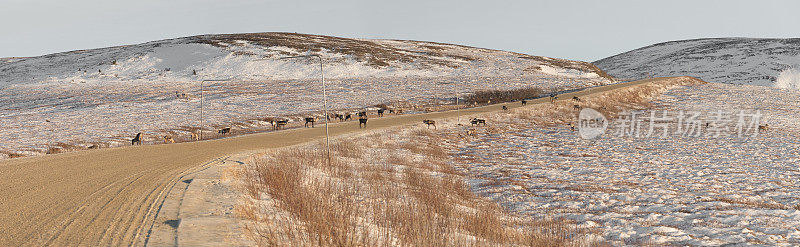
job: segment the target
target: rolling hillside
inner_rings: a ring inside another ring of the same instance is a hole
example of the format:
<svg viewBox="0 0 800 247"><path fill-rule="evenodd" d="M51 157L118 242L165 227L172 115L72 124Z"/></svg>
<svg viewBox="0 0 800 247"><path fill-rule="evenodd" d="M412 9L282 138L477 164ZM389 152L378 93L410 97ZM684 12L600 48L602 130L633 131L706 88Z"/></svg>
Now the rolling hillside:
<svg viewBox="0 0 800 247"><path fill-rule="evenodd" d="M527 55L510 52L431 42L400 40L370 40L290 33L251 33L244 34L203 35L150 42L142 44L65 52L36 57L0 59L0 85L43 83L100 83L122 81L167 81L171 82L194 81L205 78L235 78L240 80L289 79L305 78L317 72L316 64L303 59L281 60L286 57L308 54L321 54L326 60L326 76L332 78L355 77L415 76L502 75L542 74L582 78L599 78L608 76L590 63Z"/></svg>
<svg viewBox="0 0 800 247"><path fill-rule="evenodd" d="M511 52L432 42L400 40L370 40L290 33L252 33L242 34L203 35L150 42L142 44L66 52L36 57L0 59L0 158L130 144L131 136L143 132L147 143L163 142L164 135L184 140L200 129L216 133L216 128L233 127L235 131L267 128L270 124L259 120L268 117L291 117L290 121L297 121L306 116L320 116L319 111L322 107L322 87L319 81L319 65L315 58L287 58L292 56L314 54L323 57L325 77L328 84L329 107L339 112L383 104L416 104L420 102L446 103L455 96L486 89L507 89L531 87L568 89L607 84L613 82L605 73L590 63L535 56ZM203 79L230 79L229 81L200 83Z"/></svg>
<svg viewBox="0 0 800 247"><path fill-rule="evenodd" d="M655 44L596 61L593 63L614 77L629 79L637 79L649 77L676 76L693 76L711 82L772 86L777 82L781 72L800 67L800 38L784 39L725 38L715 38L674 41Z"/></svg>

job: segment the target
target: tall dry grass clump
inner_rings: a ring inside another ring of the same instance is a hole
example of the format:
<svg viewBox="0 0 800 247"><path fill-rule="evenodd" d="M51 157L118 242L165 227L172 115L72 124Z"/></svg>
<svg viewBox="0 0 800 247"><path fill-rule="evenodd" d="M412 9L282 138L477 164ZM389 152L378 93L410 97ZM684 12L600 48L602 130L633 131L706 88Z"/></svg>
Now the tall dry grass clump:
<svg viewBox="0 0 800 247"><path fill-rule="evenodd" d="M510 214L502 209L497 203L483 199L473 194L463 175L456 171L451 164L452 160L447 150L443 148L441 135L426 129L403 129L332 142L330 162L321 143L273 151L255 157L239 175L243 180L242 187L248 197L237 208L238 214L250 222L247 228L253 240L261 246L510 246L571 246L586 245L586 240L579 230L559 221L526 220Z"/></svg>
<svg viewBox="0 0 800 247"><path fill-rule="evenodd" d="M484 90L475 92L470 94L465 97L464 101L469 104L477 104L498 103L514 101L525 99L529 99L536 98L543 94L544 90L534 87L523 88L506 90Z"/></svg>

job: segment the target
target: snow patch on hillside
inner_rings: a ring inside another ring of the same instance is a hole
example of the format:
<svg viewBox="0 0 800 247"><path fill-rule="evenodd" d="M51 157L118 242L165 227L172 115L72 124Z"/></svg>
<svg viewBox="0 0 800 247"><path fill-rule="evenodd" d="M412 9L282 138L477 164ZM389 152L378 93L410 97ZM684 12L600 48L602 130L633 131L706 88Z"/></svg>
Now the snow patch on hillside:
<svg viewBox="0 0 800 247"><path fill-rule="evenodd" d="M692 76L710 82L767 86L778 86L777 79L781 72L791 68L800 66L800 38L786 39L723 38L704 39L673 41L648 46L596 61L594 64L612 76L625 80L641 79L652 77L681 76Z"/></svg>
<svg viewBox="0 0 800 247"><path fill-rule="evenodd" d="M547 74L567 77L574 78L599 78L599 75L593 72L586 72L574 69L558 68L542 65L540 68L541 72Z"/></svg>
<svg viewBox="0 0 800 247"><path fill-rule="evenodd" d="M788 69L781 72L778 76L776 80L775 87L786 89L800 90L800 71L793 69Z"/></svg>
<svg viewBox="0 0 800 247"><path fill-rule="evenodd" d="M262 117L314 114L322 107L319 63L316 57L286 59L293 56L314 54L322 57L329 96L329 107L340 110L360 108L382 103L401 102L414 103L487 89L509 89L530 87L571 89L610 83L608 78L600 77L596 68L585 62L539 57L503 51L419 41L353 39L288 33L261 33L257 34L207 35L149 42L142 44L67 52L27 58L0 58L0 153L7 152L30 155L41 154L50 147L64 144L84 148L94 146L116 146L129 143L132 134L143 132L146 142L154 143L165 135L186 139L191 129L202 128L211 132L221 126L230 126ZM232 79L224 82L206 82L201 93L200 82L205 79ZM202 125L199 116L200 95L204 95Z"/></svg>

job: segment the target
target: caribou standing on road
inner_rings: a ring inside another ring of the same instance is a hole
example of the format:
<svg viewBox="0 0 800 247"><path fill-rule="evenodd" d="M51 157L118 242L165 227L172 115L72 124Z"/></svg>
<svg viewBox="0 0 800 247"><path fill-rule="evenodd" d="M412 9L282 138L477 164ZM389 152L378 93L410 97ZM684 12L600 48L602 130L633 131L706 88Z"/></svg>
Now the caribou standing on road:
<svg viewBox="0 0 800 247"><path fill-rule="evenodd" d="M273 120L269 123L271 123L273 127L273 130L278 130L284 127L288 124L288 120L286 119L276 119L278 120Z"/></svg>
<svg viewBox="0 0 800 247"><path fill-rule="evenodd" d="M137 133L135 137L131 140L132 145L138 145L136 144L140 145L142 144L141 137L142 137L142 133Z"/></svg>
<svg viewBox="0 0 800 247"><path fill-rule="evenodd" d="M311 125L311 128L314 128L314 126L316 119L313 117L306 117L305 120L305 127L308 128L310 122Z"/></svg>

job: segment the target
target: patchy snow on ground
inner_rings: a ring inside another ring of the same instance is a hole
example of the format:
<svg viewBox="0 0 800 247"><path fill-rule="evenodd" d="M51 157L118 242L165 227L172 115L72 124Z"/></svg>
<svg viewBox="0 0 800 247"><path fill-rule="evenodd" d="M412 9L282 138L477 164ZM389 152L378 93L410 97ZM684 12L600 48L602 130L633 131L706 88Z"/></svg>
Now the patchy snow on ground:
<svg viewBox="0 0 800 247"><path fill-rule="evenodd" d="M49 147L62 143L85 148L97 144L116 146L128 143L134 134L142 131L146 136L145 142L158 142L165 134L187 139L190 134L187 130L200 126L200 83L160 84L145 82L117 82L113 83L70 85L12 85L0 91L0 141L0 151L23 151L27 156L46 152ZM356 109L382 103L403 102L428 102L431 98L452 99L457 95L487 89L509 89L535 86L547 89L558 88L578 88L594 85L586 81L569 78L542 75L521 77L436 77L348 78L327 80L329 109ZM291 80L205 82L203 88L203 127L207 133L217 132L215 128L233 125L239 128L270 126L265 122L250 122L248 127L235 125L248 120L272 116L302 115L306 114L317 115L322 108L322 85L318 79ZM176 92L187 97L177 97Z"/></svg>
<svg viewBox="0 0 800 247"><path fill-rule="evenodd" d="M446 44L416 41L352 39L291 33L259 33L255 34L206 35L149 42L142 44L67 52L27 58L0 58L0 152L5 158L10 153L29 155L41 154L54 146L64 146L79 149L94 146L115 146L127 143L138 132L145 133L145 142L156 142L167 134L186 140L190 131L200 126L201 79L232 79L228 81L203 83L203 128L214 133L216 128L263 117L308 114L322 109L322 90L318 61L315 57L287 58L293 56L314 54L322 56L332 109L355 109L382 103L448 98L477 90L534 87L568 89L612 83L608 78L597 76L602 72L589 63L526 55L510 52ZM249 122L235 128L264 127L266 122ZM554 71L550 73L540 70L542 65Z"/></svg>
<svg viewBox="0 0 800 247"><path fill-rule="evenodd" d="M612 76L628 80L652 77L681 76L693 76L709 82L771 86L775 83L781 72L787 69L800 66L800 38L769 39L751 38L711 38L673 41L655 44L592 62Z"/></svg>
<svg viewBox="0 0 800 247"><path fill-rule="evenodd" d="M783 71L779 74L777 78L775 83L775 87L786 89L796 90L800 90L800 71L794 68L790 68Z"/></svg>
<svg viewBox="0 0 800 247"><path fill-rule="evenodd" d="M473 187L480 193L496 200L512 211L537 217L548 215L574 220L581 226L593 229L612 245L639 245L643 244L704 246L741 245L800 246L800 123L800 93L766 87L707 84L673 89L654 102L653 109L674 111L759 110L771 128L755 137L691 137L671 136L666 138L618 136L611 131L597 139L585 141L567 127L543 127L532 125L526 127L496 126L500 131L489 132L459 147L457 155L470 162L464 165L465 172L474 175Z"/></svg>

